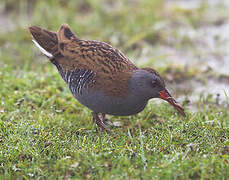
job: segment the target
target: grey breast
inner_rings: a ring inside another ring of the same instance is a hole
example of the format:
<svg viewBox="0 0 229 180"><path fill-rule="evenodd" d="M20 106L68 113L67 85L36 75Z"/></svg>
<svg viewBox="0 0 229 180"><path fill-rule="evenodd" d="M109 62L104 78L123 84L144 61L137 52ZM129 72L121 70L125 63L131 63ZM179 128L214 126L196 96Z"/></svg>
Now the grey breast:
<svg viewBox="0 0 229 180"><path fill-rule="evenodd" d="M82 104L90 109L95 112L122 116L135 114L143 110L146 105L148 100L140 98L135 96L134 90L130 87L128 95L124 98L125 97L114 97L105 95L102 91L96 90L90 90L89 88L89 84L92 83L96 83L95 79L94 81L95 74L93 71L89 70L77 69L73 71L63 71L61 67L58 65L56 66L65 82L67 83L70 90L76 99Z"/></svg>

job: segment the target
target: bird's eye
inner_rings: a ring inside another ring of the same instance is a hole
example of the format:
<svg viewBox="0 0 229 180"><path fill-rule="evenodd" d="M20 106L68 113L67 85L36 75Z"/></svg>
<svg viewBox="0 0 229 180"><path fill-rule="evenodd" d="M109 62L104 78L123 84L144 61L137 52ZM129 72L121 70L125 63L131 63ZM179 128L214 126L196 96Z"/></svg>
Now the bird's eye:
<svg viewBox="0 0 229 180"><path fill-rule="evenodd" d="M152 85L155 86L156 86L156 82L157 84L156 80L152 80Z"/></svg>

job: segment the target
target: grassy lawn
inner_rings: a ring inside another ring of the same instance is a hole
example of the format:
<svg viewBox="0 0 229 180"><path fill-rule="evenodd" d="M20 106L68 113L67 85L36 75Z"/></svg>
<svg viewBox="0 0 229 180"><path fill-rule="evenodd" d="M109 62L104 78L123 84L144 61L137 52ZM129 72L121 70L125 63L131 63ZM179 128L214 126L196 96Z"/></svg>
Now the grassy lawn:
<svg viewBox="0 0 229 180"><path fill-rule="evenodd" d="M171 68L171 64L165 62L162 66L157 65L167 57L144 53L148 49L168 43L168 36L173 35L179 39L179 35L174 27L174 31L169 35L162 31L157 31L158 23L166 21L187 23L194 28L200 23L214 23L207 21L202 22L207 8L205 4L194 11L194 15L186 10L177 8L171 12L162 0L125 1L85 0L53 1L26 1L21 0L17 2L5 0L0 7L4 12L0 14L0 66L0 179L86 179L223 179L227 179L229 175L229 97L225 90L225 103L220 103L210 94L199 95L198 99L189 101L188 96L183 93L175 93L175 97L181 96L180 102L185 106L187 117L183 118L171 107L164 102L152 100L144 111L135 116L123 117L108 116L109 121L115 125L110 127L114 134L101 133L92 121L90 111L75 100L55 68L33 45L27 28L31 25L37 25L56 31L62 23L68 23L79 36L86 39L94 39L107 42L120 49L138 65L156 67L169 82L168 74ZM184 74L183 66L179 64L172 65L175 69L171 76L176 77L175 81L181 77L189 79L202 74L198 68L191 68ZM188 48L195 53L194 45L186 38L170 45L179 48ZM219 76L212 72L210 75Z"/></svg>

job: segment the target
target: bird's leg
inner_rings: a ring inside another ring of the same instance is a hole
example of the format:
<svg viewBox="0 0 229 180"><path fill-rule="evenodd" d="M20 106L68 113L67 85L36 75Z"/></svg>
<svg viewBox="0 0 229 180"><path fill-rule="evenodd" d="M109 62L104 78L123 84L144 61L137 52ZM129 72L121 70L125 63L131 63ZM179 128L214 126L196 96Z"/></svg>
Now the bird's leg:
<svg viewBox="0 0 229 180"><path fill-rule="evenodd" d="M99 126L100 130L101 131L106 130L109 134L111 132L109 128L107 128L105 124L104 125L103 121L105 117L105 115L106 114L102 113L102 119L99 118L98 113L92 112L93 119L98 126Z"/></svg>
<svg viewBox="0 0 229 180"><path fill-rule="evenodd" d="M101 121L106 125L110 125L112 124L108 124L110 123L108 119L105 119L106 114L105 113L101 113Z"/></svg>
<svg viewBox="0 0 229 180"><path fill-rule="evenodd" d="M101 114L102 118L101 120L104 124L105 116L107 114L104 113Z"/></svg>

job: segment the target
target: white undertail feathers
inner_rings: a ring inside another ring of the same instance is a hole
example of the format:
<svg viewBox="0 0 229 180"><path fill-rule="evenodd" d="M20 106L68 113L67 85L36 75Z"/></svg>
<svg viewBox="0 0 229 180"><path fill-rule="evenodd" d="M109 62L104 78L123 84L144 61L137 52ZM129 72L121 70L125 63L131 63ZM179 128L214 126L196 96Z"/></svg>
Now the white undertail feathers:
<svg viewBox="0 0 229 180"><path fill-rule="evenodd" d="M33 39L32 41L33 41L35 45L39 48L42 53L50 58L54 57L53 56L53 55L40 46L38 42L37 41Z"/></svg>

